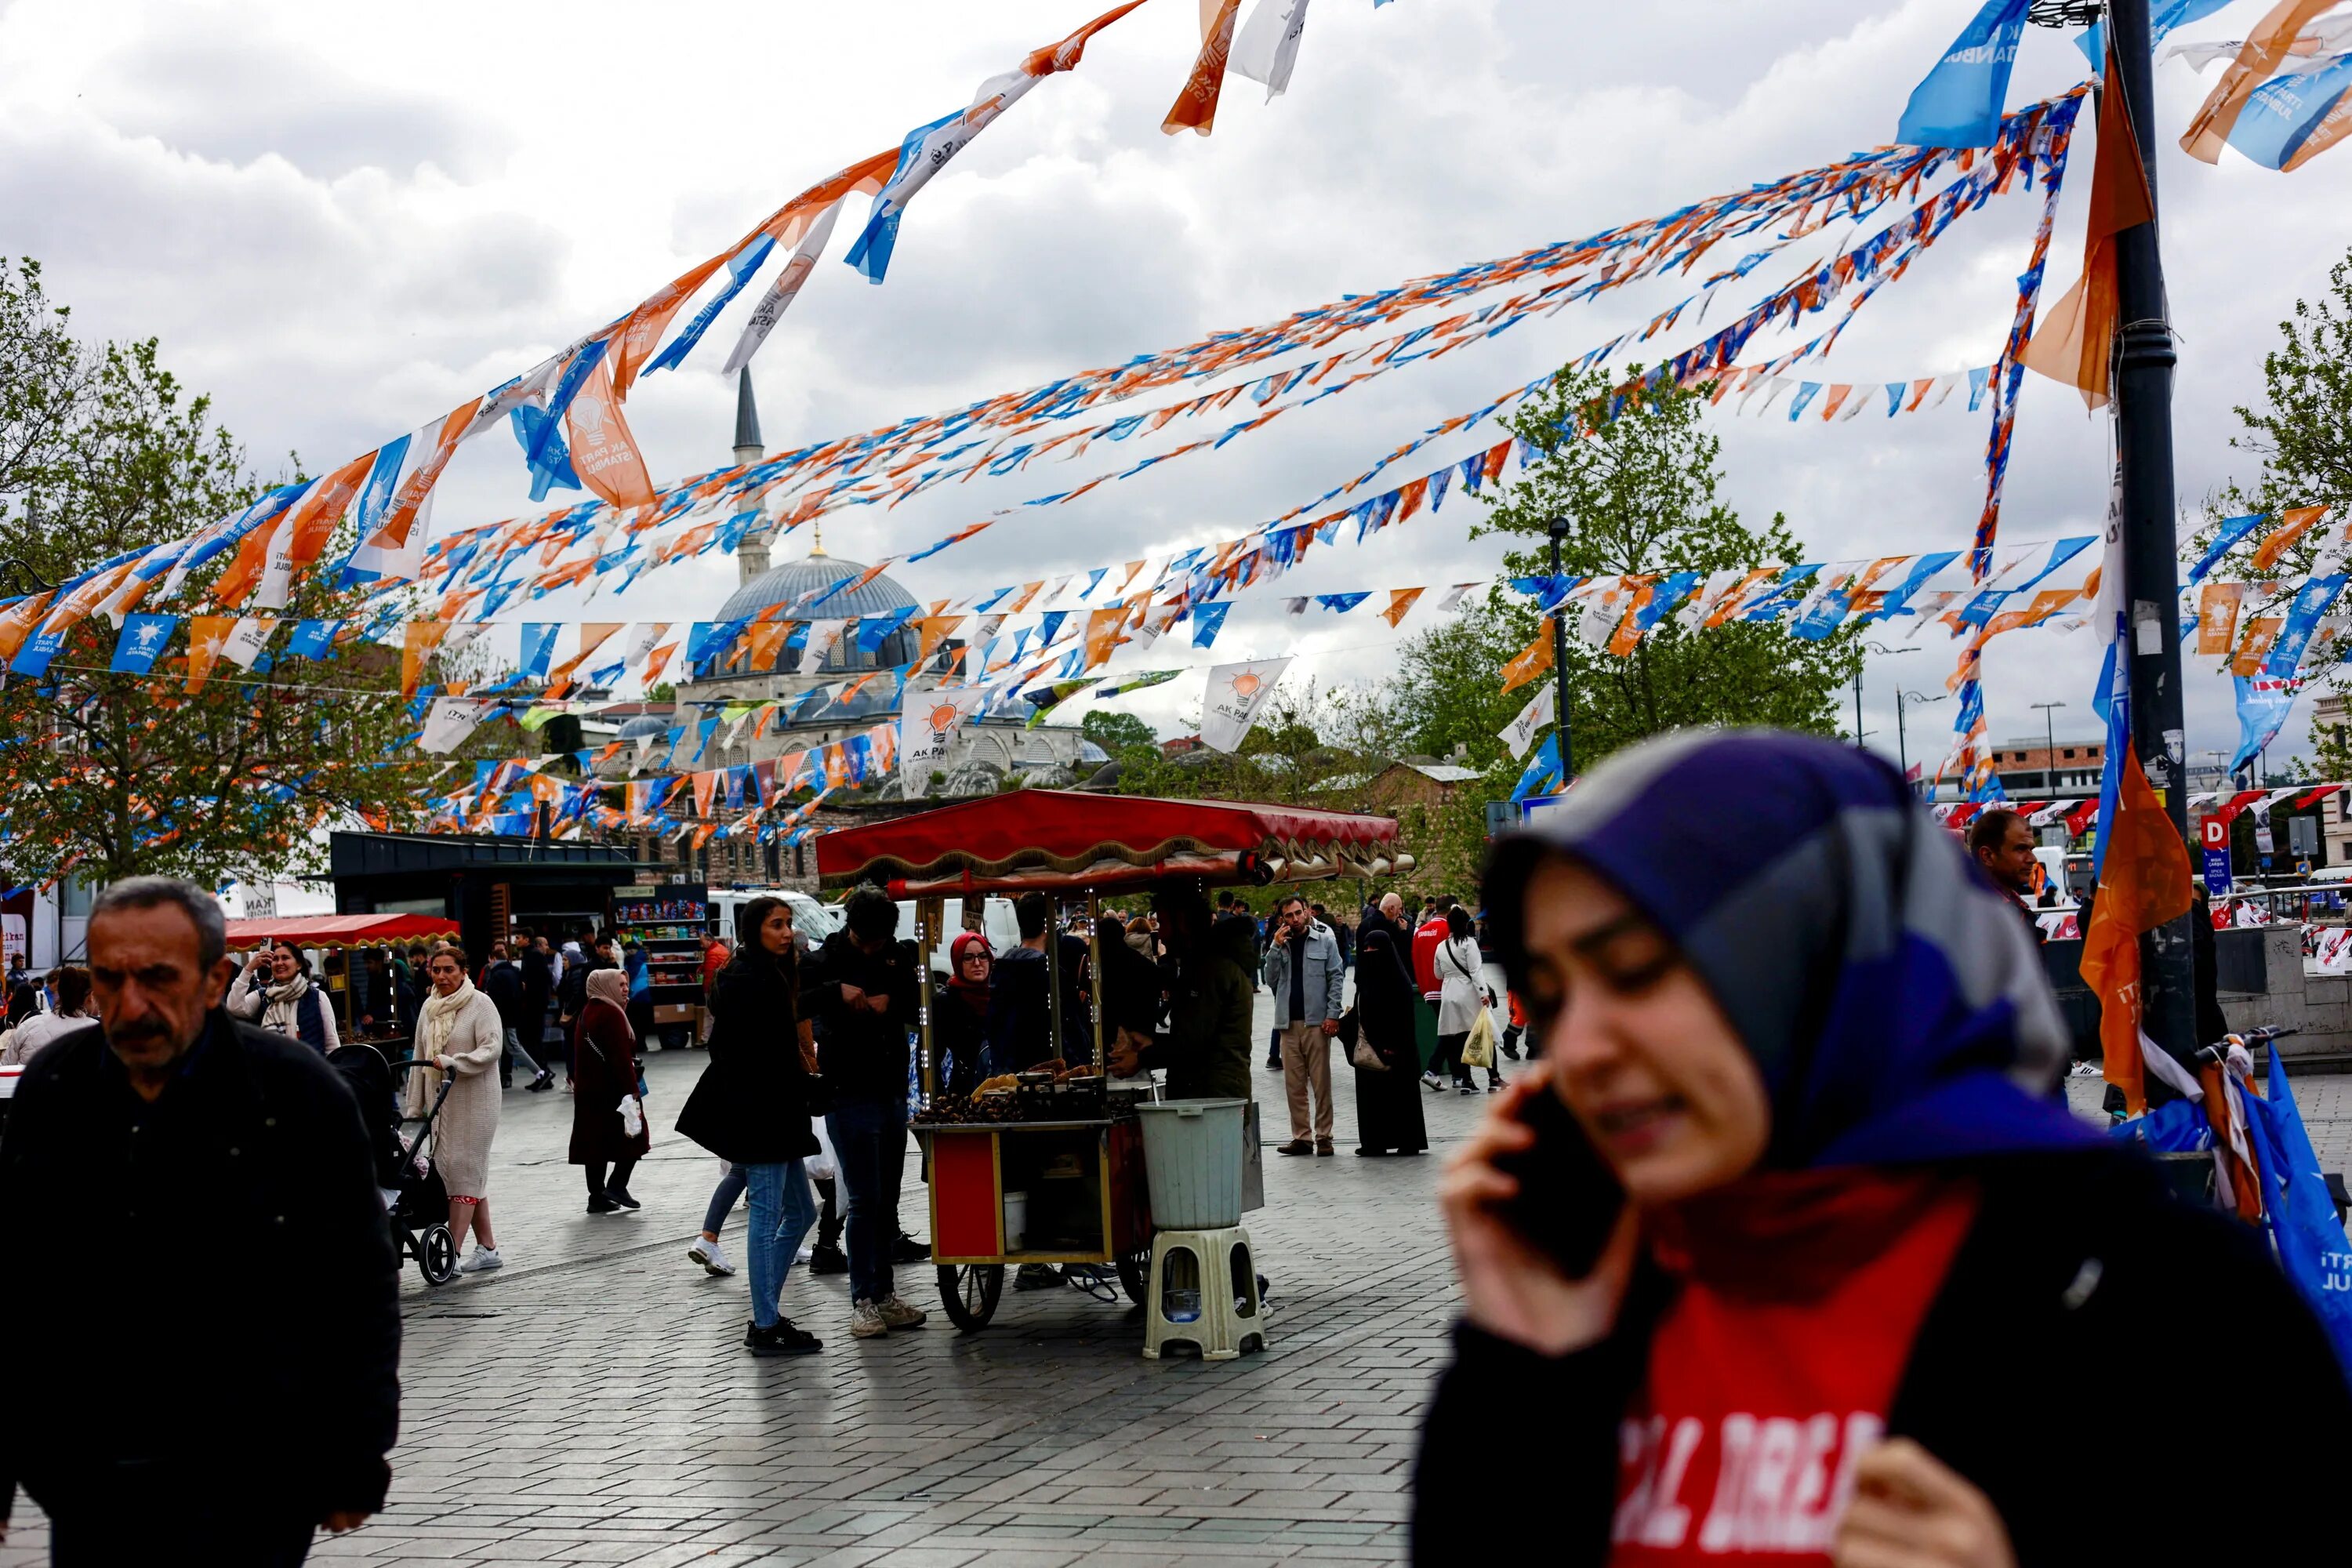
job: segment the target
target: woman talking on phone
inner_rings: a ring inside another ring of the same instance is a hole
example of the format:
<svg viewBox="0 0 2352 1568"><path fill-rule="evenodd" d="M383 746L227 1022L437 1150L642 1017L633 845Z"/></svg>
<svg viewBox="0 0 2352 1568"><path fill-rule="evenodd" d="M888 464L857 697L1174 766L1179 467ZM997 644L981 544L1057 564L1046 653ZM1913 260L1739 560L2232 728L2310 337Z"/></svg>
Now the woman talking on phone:
<svg viewBox="0 0 2352 1568"><path fill-rule="evenodd" d="M1585 778L1543 830L1498 846L1485 888L1502 960L1528 1003L1543 1059L1511 1082L1442 1184L1465 1310L1423 1432L1412 1540L1419 1563L1469 1562L1492 1521L1489 1458L1497 1432L1530 1433L1555 1561L1578 1563L1831 1563L1844 1568L1991 1568L2101 1561L2219 1563L2245 1552L2285 1563L2336 1524L2331 1481L2352 1468L2352 1394L2315 1321L2250 1228L2174 1199L2152 1164L2080 1125L2053 1092L2068 1041L2037 953L2011 911L1883 762L1841 743L1759 731L1679 733L1623 752ZM2158 1478L2213 1431L2265 1435L2242 1508L2160 1492Z"/></svg>

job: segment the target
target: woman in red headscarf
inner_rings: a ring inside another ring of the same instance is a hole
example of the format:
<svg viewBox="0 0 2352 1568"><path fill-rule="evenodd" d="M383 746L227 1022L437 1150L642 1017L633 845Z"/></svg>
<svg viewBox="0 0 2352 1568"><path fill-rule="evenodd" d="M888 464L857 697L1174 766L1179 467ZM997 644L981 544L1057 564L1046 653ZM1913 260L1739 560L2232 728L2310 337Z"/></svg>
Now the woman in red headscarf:
<svg viewBox="0 0 2352 1568"><path fill-rule="evenodd" d="M984 933L966 931L956 938L950 948L951 969L946 989L933 1013L933 1037L944 1083L950 1093L967 1096L990 1073L989 1059L1001 1037L1005 1012L993 1006L993 956Z"/></svg>

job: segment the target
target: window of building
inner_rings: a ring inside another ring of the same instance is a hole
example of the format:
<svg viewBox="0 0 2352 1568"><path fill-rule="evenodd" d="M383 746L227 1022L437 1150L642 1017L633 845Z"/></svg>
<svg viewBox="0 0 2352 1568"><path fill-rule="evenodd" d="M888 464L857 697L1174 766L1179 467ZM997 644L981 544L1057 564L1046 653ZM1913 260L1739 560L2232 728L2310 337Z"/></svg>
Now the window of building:
<svg viewBox="0 0 2352 1568"><path fill-rule="evenodd" d="M2074 759L2076 755L2075 748L2063 748L2062 753L2063 758Z"/></svg>

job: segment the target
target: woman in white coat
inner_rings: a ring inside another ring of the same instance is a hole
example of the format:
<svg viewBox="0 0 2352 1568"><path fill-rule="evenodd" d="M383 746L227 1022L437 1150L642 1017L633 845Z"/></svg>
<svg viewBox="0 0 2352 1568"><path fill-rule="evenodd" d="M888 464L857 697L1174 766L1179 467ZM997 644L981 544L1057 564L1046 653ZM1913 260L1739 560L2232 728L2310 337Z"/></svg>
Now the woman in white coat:
<svg viewBox="0 0 2352 1568"><path fill-rule="evenodd" d="M1446 910L1448 934L1434 951L1433 966L1441 984L1437 1028L1437 1050L1431 1065L1433 1070L1440 1061L1450 1064L1453 1080L1461 1094L1475 1094L1469 1069L1461 1060L1463 1047L1484 1005L1483 966L1469 912L1457 904ZM1490 1089L1499 1089L1502 1080L1490 1065Z"/></svg>
<svg viewBox="0 0 2352 1568"><path fill-rule="evenodd" d="M409 1072L407 1114L419 1118L429 1109L445 1074L454 1081L435 1121L432 1143L435 1164L449 1196L449 1231L461 1246L470 1229L477 1246L459 1267L459 1272L480 1272L503 1266L494 1236L488 1197L489 1158L499 1119L501 1093L496 1071L504 1048L504 1028L495 1004L468 982L465 952L446 945L432 956L425 970L431 988L423 1005L415 1048L416 1059L432 1062L432 1067Z"/></svg>

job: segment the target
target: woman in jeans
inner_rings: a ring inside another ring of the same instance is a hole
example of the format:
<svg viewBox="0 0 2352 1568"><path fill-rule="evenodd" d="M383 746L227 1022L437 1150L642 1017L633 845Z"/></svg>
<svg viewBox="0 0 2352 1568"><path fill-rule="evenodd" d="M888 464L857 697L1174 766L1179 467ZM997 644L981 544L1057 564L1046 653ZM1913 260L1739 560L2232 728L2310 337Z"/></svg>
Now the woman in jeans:
<svg viewBox="0 0 2352 1568"><path fill-rule="evenodd" d="M799 1038L795 950L789 906L778 898L751 899L737 911L737 952L717 978L708 1005L713 1016L709 1063L681 1112L677 1131L724 1160L743 1175L750 1195L749 1265L753 1312L743 1343L756 1356L814 1353L821 1342L781 1315L780 1296L801 1242L816 1217L803 1161L818 1151L809 1129L813 1089Z"/></svg>

